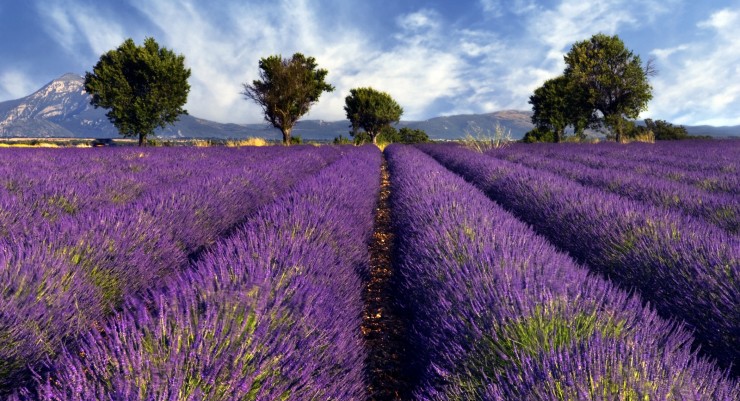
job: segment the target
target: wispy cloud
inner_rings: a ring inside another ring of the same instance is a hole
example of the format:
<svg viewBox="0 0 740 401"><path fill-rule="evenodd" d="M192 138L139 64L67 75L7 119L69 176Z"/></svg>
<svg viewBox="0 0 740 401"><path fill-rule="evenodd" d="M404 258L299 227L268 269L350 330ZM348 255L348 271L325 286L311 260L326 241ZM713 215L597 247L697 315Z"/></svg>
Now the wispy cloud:
<svg viewBox="0 0 740 401"><path fill-rule="evenodd" d="M21 71L13 69L0 71L0 99L17 99L28 95L38 88L35 82L25 73Z"/></svg>
<svg viewBox="0 0 740 401"><path fill-rule="evenodd" d="M628 7L627 0L611 0L599 2L585 2L578 0L564 0L547 8L546 3L523 0L507 3L492 1L482 1L483 7L501 15L505 12L518 15L524 28L519 36L500 38L493 31L483 30L472 31L464 30L456 33L458 42L465 55L478 58L468 63L465 81L470 83L468 98L460 101L455 111L482 112L506 108L529 109L528 99L532 92L547 79L562 73L564 66L563 56L576 41L584 40L596 33L614 34L626 27L633 27L645 24L662 12L658 1L640 2L640 7Z"/></svg>
<svg viewBox="0 0 740 401"><path fill-rule="evenodd" d="M42 1L37 4L37 10L44 20L43 28L61 47L71 54L98 55L121 44L126 37L125 30L112 15L92 6L86 6L72 2L62 2Z"/></svg>
<svg viewBox="0 0 740 401"><path fill-rule="evenodd" d="M188 108L200 116L221 121L261 121L260 109L243 99L241 83L250 82L258 76L257 60L274 53L287 57L298 51L316 57L319 67L329 69L328 79L336 88L335 92L323 95L307 117L336 120L345 118L343 109L344 99L352 87L371 86L391 93L406 109L405 118L421 118L431 103L455 90L459 83L455 70L459 63L455 54L435 47L432 39L439 35L439 17L435 12L424 10L397 17L397 34L391 43L376 43L354 25L335 25L327 29L321 15L305 1L291 0L272 4L268 7L233 7L224 15L208 15L194 2L184 1L164 3L138 2L135 6L162 30L164 41L183 54L192 70L191 91Z"/></svg>
<svg viewBox="0 0 740 401"><path fill-rule="evenodd" d="M654 86L655 98L650 106L649 115L658 115L679 123L722 125L740 125L740 116L737 112L740 108L740 44L737 40L740 35L740 10L723 9L712 13L706 20L699 22L698 27L705 32L702 39L683 44L673 48L653 50L659 64L660 75L655 79Z"/></svg>
<svg viewBox="0 0 740 401"><path fill-rule="evenodd" d="M499 16L503 14L504 8L500 0L480 0L480 4L483 10L490 15L495 16Z"/></svg>
<svg viewBox="0 0 740 401"><path fill-rule="evenodd" d="M328 79L337 89L332 93L324 94L306 118L334 120L344 119L343 102L351 88L368 85L391 93L405 109L404 119L419 119L441 114L497 111L503 108L529 109L528 97L541 83L563 71L563 56L574 42L600 32L610 34L639 30L666 16L680 0L608 0L597 2L570 0L548 2L529 0L476 0L476 8L487 15L485 24L466 24L426 4L396 16L380 28L357 19L357 5L334 0L218 1L218 7L195 0L128 0L127 7L135 11L137 18L118 18L104 5L73 0L61 3L42 0L37 9L44 19L46 33L70 53L94 60L103 52L115 47L127 37L153 36L163 45L185 55L187 65L192 69L191 91L187 108L192 115L224 122L255 122L263 120L259 108L243 98L241 84L258 78L258 59L274 54L288 57L296 51L315 57L320 67L329 69ZM703 94L681 108L688 111L706 99L705 109L727 114L738 95L728 74L737 70L737 12L727 8L712 15L696 28L706 33L706 40L653 50L660 72L650 112L690 119L699 115L673 109L675 101L669 100L685 91ZM712 71L715 77L705 77L701 71ZM502 24L513 24L509 30L501 29ZM373 20L374 15L362 15L365 20ZM377 12L368 6L362 11Z"/></svg>

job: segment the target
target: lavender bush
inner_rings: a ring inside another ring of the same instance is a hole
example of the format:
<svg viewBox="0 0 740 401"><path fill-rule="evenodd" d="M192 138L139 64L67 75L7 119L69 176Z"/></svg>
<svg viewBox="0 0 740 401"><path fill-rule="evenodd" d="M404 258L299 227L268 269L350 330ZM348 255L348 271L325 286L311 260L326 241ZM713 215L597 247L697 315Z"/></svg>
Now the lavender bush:
<svg viewBox="0 0 740 401"><path fill-rule="evenodd" d="M608 282L589 273L536 234L527 226L489 200L485 195L416 149L394 145L386 148L392 180L392 204L398 241L394 286L399 309L410 321L406 370L410 372L414 389L404 399L435 400L467 399L506 400L550 399L669 399L668 395L697 400L732 400L740 396L740 388L712 365L691 352L691 335L678 324L659 318L656 313Z"/></svg>
<svg viewBox="0 0 740 401"><path fill-rule="evenodd" d="M36 376L38 394L27 389L17 394L11 399L69 400L88 399L163 400L329 400L360 400L365 398L363 363L365 354L360 333L362 275L367 274L367 246L372 230L373 214L379 183L380 154L376 148L364 147L356 150L263 208L228 238L220 241L189 269L181 272L145 298L128 297L123 312L108 320L100 329L88 331L74 349L67 350L50 368L46 374Z"/></svg>
<svg viewBox="0 0 740 401"><path fill-rule="evenodd" d="M489 155L517 162L533 169L542 170L566 177L586 186L593 186L634 200L674 209L688 215L701 218L734 234L740 233L740 197L725 193L711 193L687 184L643 175L635 172L621 171L616 172L612 169L594 169L580 164L529 153L521 145L516 153L488 152Z"/></svg>
<svg viewBox="0 0 740 401"><path fill-rule="evenodd" d="M314 173L340 156L341 150L329 147L320 149L305 147L290 152L283 148L259 149L155 149L144 151L128 149L106 149L101 152L80 149L61 152L45 150L28 151L21 155L0 152L0 166L15 173L4 176L0 194L0 255L8 261L0 264L0 371L0 394L29 379L28 368L37 366L45 357L54 358L63 344L73 342L77 335L88 330L119 307L126 296L142 294L166 276L187 266L188 260L263 204L267 203L301 179ZM300 167L284 168L290 163L297 163Z"/></svg>
<svg viewBox="0 0 740 401"><path fill-rule="evenodd" d="M723 367L736 366L740 349L740 266L740 238L703 222L678 213L644 204L579 184L559 176L475 153L455 146L421 146L424 151L483 190L488 196L531 225L551 242L588 266L614 280L626 289L634 288L663 315L680 318L689 324L704 352L718 359Z"/></svg>
<svg viewBox="0 0 740 401"><path fill-rule="evenodd" d="M628 172L686 184L706 191L736 195L740 195L740 178L738 162L740 158L740 141L691 141L689 142L663 142L655 144L643 144L637 143L626 146L612 143L602 143L594 145L574 144L548 144L514 145L510 148L496 153L507 159L525 153L583 164L592 168L609 170L616 174Z"/></svg>

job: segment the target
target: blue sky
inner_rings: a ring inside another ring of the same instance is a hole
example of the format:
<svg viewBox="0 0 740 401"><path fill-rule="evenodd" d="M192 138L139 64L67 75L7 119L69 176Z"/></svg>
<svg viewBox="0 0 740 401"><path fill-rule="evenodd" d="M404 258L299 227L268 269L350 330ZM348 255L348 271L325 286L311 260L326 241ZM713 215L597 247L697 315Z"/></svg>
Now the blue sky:
<svg viewBox="0 0 740 401"><path fill-rule="evenodd" d="M3 0L0 4L0 101L24 97L65 72L83 74L91 69L103 52L117 47L129 36L140 44L147 35L184 56L192 72L188 111L195 116L222 122L261 122L260 109L240 96L241 84L257 78L259 58L274 54L289 56L298 51L316 58L320 67L329 69L328 79L337 90L323 95L305 119L344 120L344 98L352 87L369 86L388 92L405 108L404 120L424 119L441 115L488 112L506 109L530 109L527 101L533 90L564 70L563 56L575 42L597 33L616 34L643 60L654 58L659 74L651 80L655 96L642 116L689 125L740 125L740 0L689 1L685 0L551 0L386 1L372 0L156 0Z"/></svg>

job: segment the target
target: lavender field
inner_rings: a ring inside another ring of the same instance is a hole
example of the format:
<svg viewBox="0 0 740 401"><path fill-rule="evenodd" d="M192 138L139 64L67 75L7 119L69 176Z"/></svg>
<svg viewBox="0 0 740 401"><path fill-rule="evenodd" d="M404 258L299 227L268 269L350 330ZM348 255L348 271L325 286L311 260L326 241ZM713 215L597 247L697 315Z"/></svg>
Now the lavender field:
<svg viewBox="0 0 740 401"><path fill-rule="evenodd" d="M538 145L517 144L480 153L455 144L391 145L382 153L374 146L215 148L4 149L0 151L0 400L740 400L740 141L684 141L656 144Z"/></svg>

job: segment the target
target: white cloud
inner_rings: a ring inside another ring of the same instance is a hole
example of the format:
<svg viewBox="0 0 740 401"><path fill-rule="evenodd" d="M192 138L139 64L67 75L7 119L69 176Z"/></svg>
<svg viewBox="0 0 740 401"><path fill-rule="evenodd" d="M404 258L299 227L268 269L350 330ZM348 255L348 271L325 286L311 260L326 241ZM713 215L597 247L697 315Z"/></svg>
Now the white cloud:
<svg viewBox="0 0 740 401"><path fill-rule="evenodd" d="M0 72L0 100L12 100L27 96L35 90L39 89L37 83L32 80L28 75L21 71L11 69Z"/></svg>
<svg viewBox="0 0 740 401"><path fill-rule="evenodd" d="M520 15L536 11L538 8L537 1L533 0L515 0L511 6L511 10L515 15Z"/></svg>
<svg viewBox="0 0 740 401"><path fill-rule="evenodd" d="M305 118L344 120L344 99L351 88L366 86L389 92L405 109L404 119L415 119L460 112L489 112L504 108L528 109L528 96L545 80L561 73L564 67L563 55L575 41L585 39L598 32L610 34L647 24L670 9L659 1L609 0L598 2L563 0L553 4L549 2L480 0L480 7L495 19L504 13L517 15L516 23L524 28L515 35L504 36L498 26L463 25L428 7L397 16L383 32L368 24L359 23L351 12L343 17L335 4L329 14L314 0L296 0L225 2L216 7L194 0L129 0L141 18L134 22L113 18L102 8L83 7L73 2L62 7L47 1L42 12L46 19L50 36L70 52L100 53L116 46L127 36L137 37L138 30L156 37L159 43L185 55L187 65L192 71L190 96L186 107L192 115L223 122L258 122L263 120L260 109L241 95L242 83L258 78L258 59L277 53L287 57L296 51L316 57L319 67L329 69L328 81L337 88L333 93L325 93ZM714 32L734 21L726 12L709 19L703 29ZM691 49L678 46L671 49L657 49L652 54L664 60L672 60L679 54L692 54ZM732 92L720 92L714 98L714 108L732 101Z"/></svg>
<svg viewBox="0 0 740 401"><path fill-rule="evenodd" d="M506 108L529 109L528 99L532 92L547 79L561 74L565 66L563 57L575 41L585 40L597 33L616 34L626 28L632 29L649 23L655 18L668 11L662 3L654 0L640 2L638 7L631 0L609 0L597 2L586 2L579 0L563 0L548 8L544 2L537 3L530 1L518 0L509 6L509 11L520 15L525 30L517 37L498 40L491 38L492 43L499 43L495 50L495 54L489 54L478 65L481 71L488 71L487 75L473 73L470 79L479 79L478 87L473 90L472 99L476 99L484 107L493 107L479 111L492 111L496 108ZM476 54L476 47L465 46L472 49L468 54ZM484 100L495 98L495 102ZM669 0L671 4L677 0Z"/></svg>
<svg viewBox="0 0 740 401"><path fill-rule="evenodd" d="M328 81L337 88L333 93L324 93L306 117L330 120L344 120L344 99L352 88L366 86L389 92L405 109L404 118L421 118L428 106L438 98L453 92L460 84L455 72L461 61L453 54L429 45L437 35L438 17L433 11L422 10L399 17L396 21L401 32L390 46L371 41L367 35L354 25L325 28L325 23L306 0L290 0L264 7L250 5L236 6L228 10L228 15L224 20L205 13L193 2L137 2L136 7L154 23L158 25L164 36L162 41L185 55L188 66L192 69L191 90L187 107L192 114L205 118L231 122L258 122L263 120L260 109L241 95L242 83L258 78L258 59L273 54L281 54L287 58L295 51L316 57L319 67L329 69Z"/></svg>
<svg viewBox="0 0 740 401"><path fill-rule="evenodd" d="M438 23L439 15L433 10L424 9L419 11L408 14L402 15L397 18L397 22L401 29L405 31L413 31L411 32L427 29L434 29L439 27L439 21Z"/></svg>
<svg viewBox="0 0 740 401"><path fill-rule="evenodd" d="M45 1L37 4L37 10L44 20L43 26L45 31L63 48L68 52L76 55L97 56L121 44L126 38L123 27L111 16L103 13L91 6L84 6L73 3L64 3Z"/></svg>
<svg viewBox="0 0 740 401"><path fill-rule="evenodd" d="M689 46L685 45L680 45L674 47L662 49L655 49L650 52L657 60L663 61L667 59L673 55L679 52L685 51L689 49Z"/></svg>
<svg viewBox="0 0 740 401"><path fill-rule="evenodd" d="M676 51L672 48L652 51L657 55L659 74L654 80L654 99L651 103L648 115L655 115L682 124L691 124L736 125L740 124L740 117L737 112L740 108L740 44L737 40L740 35L740 12L727 9L713 12L708 18L696 25L708 34L701 39L678 46L681 51Z"/></svg>
<svg viewBox="0 0 740 401"><path fill-rule="evenodd" d="M498 16L502 15L503 11L503 7L500 0L480 0L480 4L484 11L489 14L494 16Z"/></svg>
<svg viewBox="0 0 740 401"><path fill-rule="evenodd" d="M518 0L502 2L501 0L480 0L480 5L484 11L490 16L495 17L502 17L506 11L516 15L521 15L532 12L538 9L538 5L536 0Z"/></svg>
<svg viewBox="0 0 740 401"><path fill-rule="evenodd" d="M710 20L702 21L697 25L701 28L712 28L718 30L722 33L724 29L730 28L737 27L738 17L740 14L738 11L727 9L723 9L711 15Z"/></svg>

